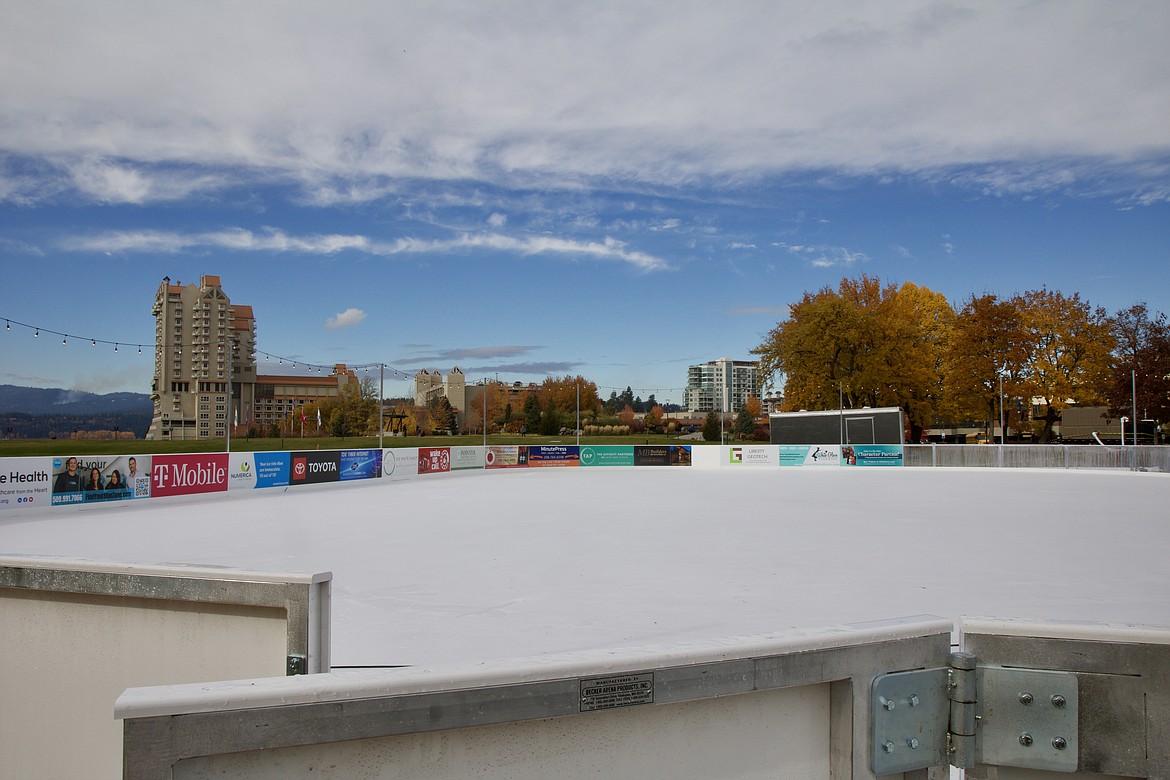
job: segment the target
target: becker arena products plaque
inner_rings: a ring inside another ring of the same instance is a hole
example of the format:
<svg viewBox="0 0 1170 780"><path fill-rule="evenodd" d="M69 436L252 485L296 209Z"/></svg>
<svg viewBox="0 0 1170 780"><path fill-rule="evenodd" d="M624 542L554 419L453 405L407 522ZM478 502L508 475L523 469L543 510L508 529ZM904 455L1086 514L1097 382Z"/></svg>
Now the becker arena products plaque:
<svg viewBox="0 0 1170 780"><path fill-rule="evenodd" d="M652 672L585 679L579 681L580 711L585 712L653 703L654 677Z"/></svg>

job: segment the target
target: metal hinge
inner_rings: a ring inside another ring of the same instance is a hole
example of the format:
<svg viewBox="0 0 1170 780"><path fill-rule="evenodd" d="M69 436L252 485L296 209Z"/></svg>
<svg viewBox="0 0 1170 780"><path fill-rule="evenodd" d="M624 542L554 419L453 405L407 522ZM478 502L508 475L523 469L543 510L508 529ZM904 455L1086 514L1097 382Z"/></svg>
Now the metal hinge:
<svg viewBox="0 0 1170 780"><path fill-rule="evenodd" d="M889 775L948 764L967 769L978 764L1073 772L1078 764L1078 687L1076 675L1068 672L979 666L973 653L952 653L949 667L891 673L876 677L871 688L871 767L875 775Z"/></svg>

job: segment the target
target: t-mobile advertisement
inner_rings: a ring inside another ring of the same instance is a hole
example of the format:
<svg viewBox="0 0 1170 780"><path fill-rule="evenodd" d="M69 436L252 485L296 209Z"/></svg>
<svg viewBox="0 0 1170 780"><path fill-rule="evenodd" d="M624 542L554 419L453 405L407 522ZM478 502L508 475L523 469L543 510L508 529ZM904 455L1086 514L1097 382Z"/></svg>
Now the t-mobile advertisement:
<svg viewBox="0 0 1170 780"><path fill-rule="evenodd" d="M151 467L151 497L162 497L228 491L228 453L206 453L189 455L153 455Z"/></svg>

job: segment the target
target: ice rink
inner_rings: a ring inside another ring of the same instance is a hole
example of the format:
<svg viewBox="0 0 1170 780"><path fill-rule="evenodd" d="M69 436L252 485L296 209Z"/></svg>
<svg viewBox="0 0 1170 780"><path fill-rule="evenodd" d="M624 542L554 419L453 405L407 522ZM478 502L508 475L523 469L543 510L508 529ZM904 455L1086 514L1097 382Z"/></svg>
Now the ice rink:
<svg viewBox="0 0 1170 780"><path fill-rule="evenodd" d="M503 658L655 647L928 614L950 619L969 616L1170 626L1170 475L1123 472L971 469L816 469L574 468L491 472L349 486L264 491L0 518L0 553L147 564L181 563L266 571L333 572L332 666L478 664Z"/></svg>

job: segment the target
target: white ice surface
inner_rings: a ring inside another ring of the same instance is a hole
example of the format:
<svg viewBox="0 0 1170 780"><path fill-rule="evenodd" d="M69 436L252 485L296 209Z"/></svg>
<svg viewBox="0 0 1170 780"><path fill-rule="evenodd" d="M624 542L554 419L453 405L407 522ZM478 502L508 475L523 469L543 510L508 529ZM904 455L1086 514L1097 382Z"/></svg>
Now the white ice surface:
<svg viewBox="0 0 1170 780"><path fill-rule="evenodd" d="M48 555L146 564L179 563L269 571L333 572L333 666L471 664L495 659L690 643L711 638L757 635L926 614L951 619L972 616L1170 626L1170 475L1119 472L968 469L697 469L677 468L520 470L337 487L255 491L243 496L148 502L0 519L0 555Z"/></svg>

